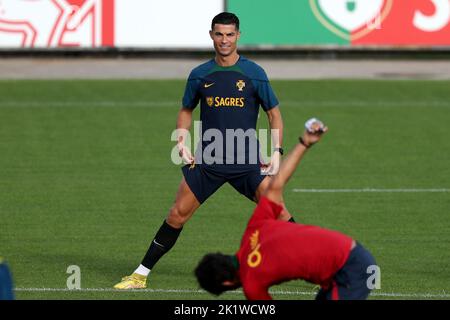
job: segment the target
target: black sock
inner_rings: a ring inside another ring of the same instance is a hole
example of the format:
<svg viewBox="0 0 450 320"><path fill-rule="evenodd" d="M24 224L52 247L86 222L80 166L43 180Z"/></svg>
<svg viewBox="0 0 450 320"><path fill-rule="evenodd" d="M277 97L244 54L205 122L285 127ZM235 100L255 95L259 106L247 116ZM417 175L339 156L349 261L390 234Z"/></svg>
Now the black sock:
<svg viewBox="0 0 450 320"><path fill-rule="evenodd" d="M151 270L161 257L172 248L177 240L182 228L178 229L174 228L168 224L165 220L162 225L158 231L149 248L144 258L141 263L144 266Z"/></svg>
<svg viewBox="0 0 450 320"><path fill-rule="evenodd" d="M295 223L295 221L293 217L292 217L287 221L290 222Z"/></svg>

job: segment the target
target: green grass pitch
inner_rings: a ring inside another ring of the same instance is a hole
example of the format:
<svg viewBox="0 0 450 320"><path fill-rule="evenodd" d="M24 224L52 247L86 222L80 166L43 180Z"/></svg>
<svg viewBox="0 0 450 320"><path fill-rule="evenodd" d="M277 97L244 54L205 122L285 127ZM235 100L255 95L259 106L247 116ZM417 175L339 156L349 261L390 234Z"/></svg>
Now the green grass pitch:
<svg viewBox="0 0 450 320"><path fill-rule="evenodd" d="M149 279L149 290L141 292L114 292L112 286L137 266L172 204L181 176L180 168L169 161L173 144L170 140L184 88L184 81L0 81L0 256L5 257L11 266L19 299L216 299L199 291L192 272L202 255L212 251L233 252L238 248L241 234L255 206L228 186L222 188L200 208L186 226L175 247L155 267ZM285 150L293 146L307 118L315 116L327 123L331 131L306 157L285 190L286 204L298 221L339 230L356 238L372 251L381 268L381 289L375 290L370 299L449 299L450 281L450 82L440 81L273 81L273 86L279 98L285 123ZM314 286L301 281L293 281L272 288L276 299L313 299ZM294 192L293 189L361 189L365 188L394 189L408 192L380 192L314 193ZM81 291L65 291L69 265L81 267ZM241 291L223 295L222 299L244 299ZM266 116L261 112L259 127L267 128ZM429 192L410 192L411 188Z"/></svg>

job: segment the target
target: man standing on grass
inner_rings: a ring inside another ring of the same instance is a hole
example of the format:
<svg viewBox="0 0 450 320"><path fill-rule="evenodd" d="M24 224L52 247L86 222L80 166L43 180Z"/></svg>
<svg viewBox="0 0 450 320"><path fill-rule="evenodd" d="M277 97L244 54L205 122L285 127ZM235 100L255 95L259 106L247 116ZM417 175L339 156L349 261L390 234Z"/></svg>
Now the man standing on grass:
<svg viewBox="0 0 450 320"><path fill-rule="evenodd" d="M310 225L293 224L277 220L283 209L283 189L305 153L312 145L320 140L321 136L328 129L319 121L313 119L306 124L307 129L299 139L299 142L287 156L278 172L271 181L267 190L263 193L242 237L240 250L234 255L227 255L216 253L205 255L196 268L195 273L201 287L213 294L218 295L227 290L233 290L242 286L246 298L250 300L263 300L272 298L268 292L270 286L296 279L301 279L322 286L315 299L320 300L346 300L367 299L371 289L369 267L375 267L375 261L370 252L350 237L338 232Z"/></svg>
<svg viewBox="0 0 450 320"><path fill-rule="evenodd" d="M141 263L132 275L123 278L121 282L115 285L115 289L126 289L145 288L148 275L159 259L173 247L184 225L199 207L226 182L230 183L238 192L253 201L258 201L260 196L269 184L271 174L277 171L281 156L283 152L282 143L283 121L278 107L278 103L265 72L260 66L238 54L237 45L240 36L238 16L224 11L213 18L210 33L215 51L215 58L193 69L188 79L183 99L183 106L179 112L177 121L178 143L179 154L187 165L182 168L183 176L174 203L167 217L158 231ZM256 137L256 126L260 105L266 113L273 133L274 149L270 165L262 172L259 160L259 147ZM201 105L202 141L194 158L186 145L186 136L192 122L192 114L199 101ZM279 219L294 221L285 208L280 215ZM246 141L236 148L227 148L237 140Z"/></svg>

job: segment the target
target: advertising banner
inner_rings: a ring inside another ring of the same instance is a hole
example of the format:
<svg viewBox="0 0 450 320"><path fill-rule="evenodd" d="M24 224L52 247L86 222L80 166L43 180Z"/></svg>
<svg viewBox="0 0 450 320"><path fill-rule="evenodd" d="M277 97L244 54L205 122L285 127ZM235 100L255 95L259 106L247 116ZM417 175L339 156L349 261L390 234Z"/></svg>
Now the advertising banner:
<svg viewBox="0 0 450 320"><path fill-rule="evenodd" d="M0 47L23 48L30 48L37 47L41 48L54 47L75 47L84 46L91 47L114 46L114 0L0 0Z"/></svg>
<svg viewBox="0 0 450 320"><path fill-rule="evenodd" d="M212 17L225 9L223 0L67 0L0 0L0 47L7 48L107 47L145 47L152 48L157 47L168 48L177 47L196 48L211 47L211 42L208 34Z"/></svg>
<svg viewBox="0 0 450 320"><path fill-rule="evenodd" d="M430 47L437 46L450 46L450 0L238 0L41 0L0 0L0 48L58 48L77 47L88 48L107 47L130 48L202 48L211 48L211 41L208 34L212 17L225 9L237 14L241 21L241 46L297 47L306 46L328 47L377 46L399 47L410 46Z"/></svg>
<svg viewBox="0 0 450 320"><path fill-rule="evenodd" d="M276 2L269 0L228 0L228 10L238 14L242 21L242 33L241 44L254 45L344 45L348 46L357 45L408 46L450 46L450 0L281 0Z"/></svg>

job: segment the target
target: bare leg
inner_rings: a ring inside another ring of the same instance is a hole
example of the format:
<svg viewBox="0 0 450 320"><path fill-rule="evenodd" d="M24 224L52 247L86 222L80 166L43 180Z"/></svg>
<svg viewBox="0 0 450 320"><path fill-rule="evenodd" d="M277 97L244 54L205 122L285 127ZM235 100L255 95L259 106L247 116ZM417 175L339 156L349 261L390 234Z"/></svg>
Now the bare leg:
<svg viewBox="0 0 450 320"><path fill-rule="evenodd" d="M191 190L183 177L180 183L179 187L174 204L172 206L166 219L166 222L172 227L177 229L182 228L185 223L190 219L193 214L198 208L200 204Z"/></svg>

